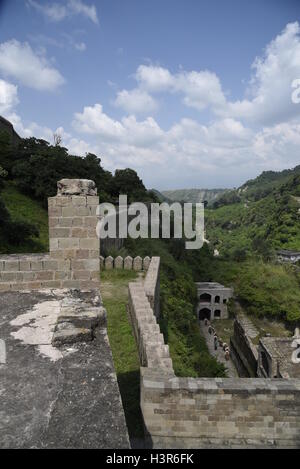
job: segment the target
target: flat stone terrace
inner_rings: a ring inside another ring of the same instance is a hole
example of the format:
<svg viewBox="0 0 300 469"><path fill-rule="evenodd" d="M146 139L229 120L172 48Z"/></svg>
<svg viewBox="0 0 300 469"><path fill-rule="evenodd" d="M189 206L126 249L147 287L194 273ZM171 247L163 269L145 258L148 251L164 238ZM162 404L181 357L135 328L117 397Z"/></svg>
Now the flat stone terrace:
<svg viewBox="0 0 300 469"><path fill-rule="evenodd" d="M93 340L70 343L55 348L52 344L53 335L61 309L61 302L74 294L68 290L42 290L44 291L10 292L0 292L0 448L129 448L128 435L110 348L105 326L101 325L93 329ZM92 295L84 293L83 303L93 305Z"/></svg>

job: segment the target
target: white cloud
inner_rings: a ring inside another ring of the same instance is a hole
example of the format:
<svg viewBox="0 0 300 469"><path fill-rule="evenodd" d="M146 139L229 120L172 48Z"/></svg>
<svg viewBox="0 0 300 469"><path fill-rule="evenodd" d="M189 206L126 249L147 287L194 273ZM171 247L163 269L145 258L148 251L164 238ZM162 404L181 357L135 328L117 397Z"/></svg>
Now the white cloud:
<svg viewBox="0 0 300 469"><path fill-rule="evenodd" d="M78 0L68 0L67 5L68 10L71 11L71 14L81 14L85 16L95 23L96 24L98 24L98 20L97 11L95 5L88 5L83 2L84 1Z"/></svg>
<svg viewBox="0 0 300 469"><path fill-rule="evenodd" d="M215 110L219 109L223 109L226 104L226 99L219 79L215 73L206 70L200 71L182 71L173 75L168 69L159 66L147 65L140 65L135 74L135 79L137 80L139 87L131 91L123 90L121 97L117 96L117 101L124 97L127 102L134 95L138 95L138 91L142 95L147 93L148 101L151 97L148 93L157 93L168 92L173 94L180 93L183 97L183 101L186 106L195 108L200 111L210 107ZM121 107L126 109L125 105Z"/></svg>
<svg viewBox="0 0 300 469"><path fill-rule="evenodd" d="M87 47L85 43L83 42L79 42L81 43L74 43L74 45L75 49L81 52L84 52L85 51Z"/></svg>
<svg viewBox="0 0 300 469"><path fill-rule="evenodd" d="M219 114L227 115L248 121L252 125L271 125L290 120L300 117L300 107L292 102L291 95L293 90L291 86L294 79L300 78L300 27L298 22L288 24L282 32L272 41L267 46L262 57L256 58L252 66L254 72L249 84L247 92L248 98L233 102L228 102L226 107Z"/></svg>
<svg viewBox="0 0 300 469"><path fill-rule="evenodd" d="M140 86L145 88L149 91L155 92L160 91L171 89L173 85L174 79L168 69L156 66L152 66L140 65L137 70L135 76L136 79L140 85Z"/></svg>
<svg viewBox="0 0 300 469"><path fill-rule="evenodd" d="M5 81L1 79L0 80L0 114L5 114L10 111L18 104L18 93L17 86L16 86Z"/></svg>
<svg viewBox="0 0 300 469"><path fill-rule="evenodd" d="M218 76L210 70L170 72L167 68L150 65L141 65L136 72L137 89L118 91L114 104L126 111L127 116L116 120L98 104L85 107L74 115L72 136L61 128L57 131L63 136L63 143L72 153L83 154L88 150L101 156L104 166L109 169L130 166L138 170L148 187L168 188L181 186L192 187L237 185L262 171L270 169L279 170L299 164L300 130L300 106L291 102L291 83L296 78L300 78L300 28L297 22L287 26L266 48L261 58L257 58L252 67L253 75L243 96L238 100L229 99ZM157 108L157 93L169 93L176 99L180 98L187 107L201 111L208 109L212 111L212 120L204 124L194 118L178 118L176 123L165 130L150 114ZM24 125L16 113L13 117L17 132L24 136L37 135L52 141L52 130L34 123ZM13 89L1 100L8 103L8 113L16 103ZM138 119L136 115L150 113ZM1 66L1 49L0 45L0 70Z"/></svg>
<svg viewBox="0 0 300 469"><path fill-rule="evenodd" d="M210 181L210 186L221 186L230 180L232 185L239 178L238 182L242 182L250 176L267 169L281 169L296 165L299 160L300 124L287 124L269 127L257 132L246 126L242 122L232 118L217 119L207 125L200 124L197 120L184 118L167 130L163 130L151 116L139 122L133 115L117 121L104 113L101 104L87 107L82 112L75 115L73 126L78 133L89 135L93 142L93 151L101 155L106 166L111 169L131 165L138 170L148 186L167 187L182 185L202 187ZM80 139L81 149L85 147L84 140Z"/></svg>
<svg viewBox="0 0 300 469"><path fill-rule="evenodd" d="M84 16L89 19L96 24L99 23L96 6L94 5L89 5L85 3L81 0L68 0L63 3L56 3L58 2L50 3L41 3L35 0L28 0L27 3L30 7L32 7L52 21L57 22L61 21L69 17L76 15L80 15Z"/></svg>
<svg viewBox="0 0 300 469"><path fill-rule="evenodd" d="M137 88L130 91L124 90L118 92L116 99L114 103L116 107L120 107L130 114L143 114L155 111L158 106L156 102L146 91Z"/></svg>
<svg viewBox="0 0 300 469"><path fill-rule="evenodd" d="M13 112L6 115L7 119L12 123L16 131L22 138L26 138L33 137L40 138L48 141L53 143L53 136L54 132L49 128L45 126L41 126L34 122L32 122L27 125L24 124L20 116L17 113Z"/></svg>
<svg viewBox="0 0 300 469"><path fill-rule="evenodd" d="M64 79L58 70L57 70L49 63L44 55L39 55L33 51L28 43L21 43L16 40L11 40L0 44L0 71L5 75L13 77L26 86L39 90L46 90L53 91L64 83Z"/></svg>
<svg viewBox="0 0 300 469"><path fill-rule="evenodd" d="M103 138L109 139L114 138L119 138L124 134L124 129L121 123L112 119L103 113L103 109L101 104L97 104L92 107L89 106L85 107L82 113L76 113L74 123L73 121L73 126L77 131L89 134L95 134Z"/></svg>
<svg viewBox="0 0 300 469"><path fill-rule="evenodd" d="M200 111L211 109L216 116L243 120L252 126L271 125L300 117L300 106L295 105L291 98L293 81L300 78L300 27L298 21L287 25L279 35L267 45L262 56L256 58L252 65L253 74L246 90L244 98L237 100L230 100L223 90L219 77L214 73L208 70L192 71L183 71L173 74L167 69L159 66L151 65L140 65L134 74L140 89L146 90L150 93L160 93L165 92L182 94L184 104Z"/></svg>

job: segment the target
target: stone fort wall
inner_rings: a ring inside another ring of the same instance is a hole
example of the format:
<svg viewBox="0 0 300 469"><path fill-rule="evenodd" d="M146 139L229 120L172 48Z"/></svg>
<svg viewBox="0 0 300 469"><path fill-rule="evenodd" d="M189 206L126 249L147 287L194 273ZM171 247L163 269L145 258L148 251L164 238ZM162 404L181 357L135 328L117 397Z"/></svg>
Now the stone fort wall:
<svg viewBox="0 0 300 469"><path fill-rule="evenodd" d="M239 376L246 377L257 377L258 357L258 353L257 348L252 341L247 332L247 330L240 319L236 318L234 322L234 332L232 337L230 341L231 357L233 360L239 373Z"/></svg>
<svg viewBox="0 0 300 469"><path fill-rule="evenodd" d="M45 288L77 288L81 290L99 288L100 254L99 240L96 232L97 218L96 211L100 201L96 193L95 184L91 181L81 180L63 180L58 183L58 195L48 199L49 228L49 236L50 252L46 254L39 254L0 256L0 291L19 290L29 290Z"/></svg>
<svg viewBox="0 0 300 469"><path fill-rule="evenodd" d="M131 319L139 353L141 366L141 392L140 403L147 435L153 448L175 448L232 447L237 448L254 447L300 447L300 380L245 378L232 379L228 378L180 378L175 376L168 348L164 343L152 306L146 294L146 286L149 280L148 273L159 283L159 259L153 257L144 283L130 283L129 288L129 314ZM156 270L156 277L152 272Z"/></svg>

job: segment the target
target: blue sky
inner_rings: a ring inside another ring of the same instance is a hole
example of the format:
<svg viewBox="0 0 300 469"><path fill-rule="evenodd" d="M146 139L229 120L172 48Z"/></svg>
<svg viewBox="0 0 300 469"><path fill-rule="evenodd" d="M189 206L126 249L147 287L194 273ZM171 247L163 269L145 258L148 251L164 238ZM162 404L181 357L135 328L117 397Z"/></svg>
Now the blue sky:
<svg viewBox="0 0 300 469"><path fill-rule="evenodd" d="M11 120L22 137L33 135L52 141L54 131L59 133L71 153L82 154L91 151L101 156L104 166L111 171L117 168L131 167L137 170L147 186L162 189L197 187L234 187L268 169L278 170L299 164L300 124L300 105L291 101L292 82L300 76L300 2L296 0L131 0L0 0L0 113Z"/></svg>

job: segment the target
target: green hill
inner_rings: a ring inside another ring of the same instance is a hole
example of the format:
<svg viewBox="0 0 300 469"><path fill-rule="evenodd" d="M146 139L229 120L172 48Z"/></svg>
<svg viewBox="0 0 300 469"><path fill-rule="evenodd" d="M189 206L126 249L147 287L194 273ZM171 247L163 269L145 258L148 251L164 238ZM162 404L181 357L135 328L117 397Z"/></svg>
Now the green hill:
<svg viewBox="0 0 300 469"><path fill-rule="evenodd" d="M32 236L17 245L13 245L7 240L1 238L0 247L0 254L9 253L29 253L48 252L49 248L48 231L48 217L47 210L37 201L23 194L15 187L13 183L6 183L1 193L1 197L4 202L13 222L25 222L33 224L38 230L38 236Z"/></svg>
<svg viewBox="0 0 300 469"><path fill-rule="evenodd" d="M280 249L300 250L300 221L299 217L300 207L300 165L293 170L288 170L277 173L272 171L263 173L257 178L246 183L238 189L222 196L214 205L215 209L206 211L206 225L207 237L220 252L227 255L232 254L235 249L245 249L249 251L264 251Z"/></svg>

